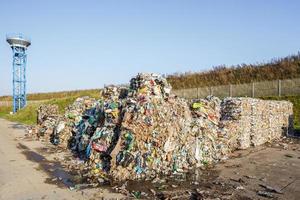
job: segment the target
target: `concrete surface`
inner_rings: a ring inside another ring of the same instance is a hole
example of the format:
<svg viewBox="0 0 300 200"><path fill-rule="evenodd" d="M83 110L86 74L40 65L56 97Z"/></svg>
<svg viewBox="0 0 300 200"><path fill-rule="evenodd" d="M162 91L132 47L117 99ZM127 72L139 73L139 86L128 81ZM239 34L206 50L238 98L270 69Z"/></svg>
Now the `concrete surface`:
<svg viewBox="0 0 300 200"><path fill-rule="evenodd" d="M68 186L68 180L70 175L64 171L65 167L60 164L57 160L63 161L68 151L59 151L52 145L46 142L36 141L31 140L25 137L24 126L1 119L0 120L0 200L19 199L17 200L43 199L119 199L132 197L131 191L141 191L148 194L145 198L152 199L247 199L270 199L259 195L259 191L268 191L263 186L274 188L281 193L269 192L273 197L271 199L283 199L296 200L300 200L300 139L287 138L273 143L245 150L237 151L230 155L230 159L220 163L213 167L192 174L189 180L176 182L168 180L160 185L166 188L153 195L154 185L148 182L128 182L128 186L123 192L127 197L108 189L100 188L89 188L78 190L70 190Z"/></svg>
<svg viewBox="0 0 300 200"><path fill-rule="evenodd" d="M56 199L60 200L67 199L101 199L99 198L111 199L122 198L120 194L110 192L100 188L96 189L86 189L83 191L70 190L67 186L61 186L45 183L49 178L53 178L43 170L41 170L38 162L31 160L30 155L34 159L39 159L38 153L34 154L36 148L40 148L42 144L38 141L27 141L23 140L25 134L24 127L15 123L0 119L0 192L0 200L15 200L52 199L50 200ZM51 167L51 162L48 163Z"/></svg>

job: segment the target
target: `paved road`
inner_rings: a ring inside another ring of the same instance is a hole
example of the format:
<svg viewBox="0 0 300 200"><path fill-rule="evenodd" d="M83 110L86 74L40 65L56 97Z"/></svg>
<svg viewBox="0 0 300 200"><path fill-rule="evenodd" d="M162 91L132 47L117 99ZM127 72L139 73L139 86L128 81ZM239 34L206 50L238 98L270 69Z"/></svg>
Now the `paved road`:
<svg viewBox="0 0 300 200"><path fill-rule="evenodd" d="M60 187L54 184L45 183L45 181L52 177L40 168L39 158L43 159L44 158L34 151L36 148L42 145L39 141L25 141L23 138L25 134L24 128L20 125L0 119L0 195L0 199L6 200L13 199L23 200L32 199L99 199L99 197L103 197L109 198L120 197L119 195L106 192L100 189L93 189L81 191L72 191L65 187Z"/></svg>

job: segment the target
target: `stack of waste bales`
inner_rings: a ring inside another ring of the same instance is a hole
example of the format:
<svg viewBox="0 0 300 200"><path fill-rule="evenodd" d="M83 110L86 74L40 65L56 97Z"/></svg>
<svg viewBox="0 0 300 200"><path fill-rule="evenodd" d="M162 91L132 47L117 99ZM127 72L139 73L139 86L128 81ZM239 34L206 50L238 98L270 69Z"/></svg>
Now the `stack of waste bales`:
<svg viewBox="0 0 300 200"><path fill-rule="evenodd" d="M229 137L229 145L231 149L245 149L250 147L250 142L252 115L252 108L251 103L253 99L249 98L225 98L221 104L221 126L223 130Z"/></svg>
<svg viewBox="0 0 300 200"><path fill-rule="evenodd" d="M263 144L279 138L283 135L287 135L290 132L292 132L292 126L291 128L292 123L293 107L292 103L285 101L270 101L255 99L257 100L253 100L252 107L252 119L251 126L252 124L251 135L251 145L255 146Z"/></svg>
<svg viewBox="0 0 300 200"><path fill-rule="evenodd" d="M122 116L122 112L121 114L124 99L127 95L127 89L122 87L110 86L103 89L101 96L102 97L94 106L86 111L78 125L75 127L73 141L71 145L72 150L76 152L80 158L87 160L88 169L89 171L88 175L90 180L94 182L95 180L101 182L103 176L109 172L111 167L111 154L118 139L120 132L120 127Z"/></svg>
<svg viewBox="0 0 300 200"><path fill-rule="evenodd" d="M108 180L151 179L163 174L168 175L175 173L184 173L197 167L210 165L227 158L232 151L262 144L273 140L291 131L293 110L291 102L281 101L267 101L250 98L226 98L221 101L218 97L210 96L203 99L196 99L191 102L171 94L171 87L164 77L156 74L142 73L131 79L129 88L110 86L103 89L100 100L85 98L76 100L73 105L66 109L66 114L56 121L53 137L53 144L67 144L84 162L85 177L91 182L100 184Z"/></svg>
<svg viewBox="0 0 300 200"><path fill-rule="evenodd" d="M63 147L68 147L69 141L72 138L73 130L76 126L78 126L84 116L84 113L88 112L89 109L94 107L97 103L96 99L86 96L77 98L74 102L65 109L65 114L59 114L59 110L58 105L45 104L40 106L37 110L37 127L31 127L30 132L33 137L41 138L54 144L59 145Z"/></svg>
<svg viewBox="0 0 300 200"><path fill-rule="evenodd" d="M70 105L65 109L65 113L64 115L59 117L56 122L56 126L51 136L51 142L56 145L64 146L65 147L69 146L69 143L73 133L73 129L77 126L78 126L84 116L86 112L97 104L97 102L95 98L87 97L89 96L83 96L85 97L80 97L78 98Z"/></svg>
<svg viewBox="0 0 300 200"><path fill-rule="evenodd" d="M220 118L220 100L215 97L209 97L195 102L190 106L188 102L183 99L170 95L171 86L161 76L154 74L140 74L131 80L127 96L116 101L116 95L105 100L102 108L104 120L99 119L104 123L98 123L96 130L93 135L89 134L79 134L84 141L78 141L76 147L78 151L81 155L85 152L88 159L88 164L90 168L90 179L102 182L104 177L108 176L116 180L120 180L146 178L152 178L160 174L168 174L185 172L195 167L214 163L225 157L228 150L225 138L219 131L218 126Z"/></svg>
<svg viewBox="0 0 300 200"><path fill-rule="evenodd" d="M171 86L161 76L153 74L140 74L131 80L127 96L122 99L107 98L107 104L115 103L114 109L119 108L118 120L115 119L111 130L107 126L99 125L87 148L89 164L92 168L91 180L103 181L103 177L109 176L116 180L152 178L160 174L166 174L186 172L192 168L215 163L227 157L234 149L241 149L271 141L283 134L281 128L291 123L288 119L292 114L292 104L288 102L271 102L249 98L226 98L222 101L216 97L210 96L204 99L194 100L191 104L187 101L170 94ZM279 108L276 115L281 116L283 120L273 125L278 129L272 129L276 136L265 134L261 143L256 143L254 133L256 126L261 132L265 130L261 122L255 119L259 116L266 119L273 118L268 114L262 116L255 108L263 112L262 104L272 106L276 104L286 112L285 116ZM109 112L113 111L110 105ZM107 108L103 107L105 114ZM103 116L106 122L107 116Z"/></svg>
<svg viewBox="0 0 300 200"><path fill-rule="evenodd" d="M119 140L116 149L116 159L112 166L111 175L117 179L131 179L147 177L152 177L159 173L167 173L173 170L175 171L177 166L175 162L182 157L186 157L187 152L182 152L182 155L175 155L180 151L181 145L186 138L184 131L185 126L191 119L191 113L188 104L184 101L177 100L169 96L171 87L162 77L154 74L140 74L131 80L129 92L126 102L122 111L123 115ZM187 166L179 166L188 168L188 163L183 163Z"/></svg>
<svg viewBox="0 0 300 200"><path fill-rule="evenodd" d="M292 131L292 126L293 107L292 103L285 101L269 101L250 98L225 98L221 104L221 125L230 137L230 142L231 148L244 149L254 146L260 145L278 138L285 134L285 135Z"/></svg>
<svg viewBox="0 0 300 200"><path fill-rule="evenodd" d="M66 108L64 116L72 121L75 125L78 124L81 119L84 112L94 106L94 104L96 101L96 99L88 96L83 96L85 97L80 97L75 100L74 103L73 103Z"/></svg>
<svg viewBox="0 0 300 200"><path fill-rule="evenodd" d="M46 120L47 120L47 118L54 116L54 117L58 115L59 114L59 110L57 105L44 104L40 106L39 107L37 110L37 124L40 125Z"/></svg>
<svg viewBox="0 0 300 200"><path fill-rule="evenodd" d="M38 138L43 137L47 139L49 139L53 131L56 126L56 122L59 116L59 110L57 105L48 105L44 104L46 105L41 105L37 110L37 122L38 126L35 129L34 136L37 136Z"/></svg>
<svg viewBox="0 0 300 200"><path fill-rule="evenodd" d="M195 149L195 154L194 156L198 162L197 166L205 164L211 164L217 162L222 159L226 159L228 155L231 151L228 144L229 142L228 137L229 139L228 133L223 131L220 127L221 119L221 100L218 98L213 96L209 96L204 99L197 100L191 103L191 107L192 111L193 119L192 125L190 126L193 133L193 135L200 135L194 143Z"/></svg>

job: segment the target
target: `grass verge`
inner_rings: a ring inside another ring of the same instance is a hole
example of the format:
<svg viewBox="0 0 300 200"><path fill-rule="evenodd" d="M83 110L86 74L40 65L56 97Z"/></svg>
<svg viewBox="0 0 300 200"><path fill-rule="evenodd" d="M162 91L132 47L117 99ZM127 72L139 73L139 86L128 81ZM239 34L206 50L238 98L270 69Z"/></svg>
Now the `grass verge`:
<svg viewBox="0 0 300 200"><path fill-rule="evenodd" d="M33 125L37 123L37 108L42 104L54 104L58 105L59 109L59 111L62 115L65 111L65 108L69 105L74 102L77 97L71 97L67 98L53 99L45 101L44 102L31 104L20 110L15 114L11 115L12 114L8 114L12 111L12 106L6 107L0 107L0 117L8 120L11 121L17 122L29 125Z"/></svg>

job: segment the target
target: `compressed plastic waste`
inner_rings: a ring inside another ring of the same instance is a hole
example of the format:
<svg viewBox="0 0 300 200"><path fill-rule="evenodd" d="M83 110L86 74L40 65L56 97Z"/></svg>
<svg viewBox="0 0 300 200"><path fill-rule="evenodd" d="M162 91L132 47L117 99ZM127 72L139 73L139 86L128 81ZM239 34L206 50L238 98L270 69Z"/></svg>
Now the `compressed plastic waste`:
<svg viewBox="0 0 300 200"><path fill-rule="evenodd" d="M289 102L285 101L272 101L249 98L226 98L222 101L221 108L221 116L222 126L224 127L224 131L228 133L233 139L230 141L233 141L232 145L236 148L241 149L245 149L251 146L255 146L260 145L272 140L277 139L282 136L282 133L286 135L290 132L292 132L293 116L293 104Z"/></svg>
<svg viewBox="0 0 300 200"><path fill-rule="evenodd" d="M43 137L49 139L51 134L56 126L56 120L58 119L59 115L59 110L57 105L41 105L37 110L37 121L38 127L37 127L34 129L36 134L33 136L37 136L38 138Z"/></svg>
<svg viewBox="0 0 300 200"><path fill-rule="evenodd" d="M44 105L39 106L39 108L37 110L37 124L39 124L39 125L43 123L48 118L52 116L55 117L58 115L59 115L59 110L57 105L44 104Z"/></svg>
<svg viewBox="0 0 300 200"><path fill-rule="evenodd" d="M75 127L78 126L82 119L85 115L84 114L90 110L92 108L94 108L97 103L96 99L87 96L83 97L80 97L75 100L73 104L70 105L66 108L64 116L61 117L57 120L56 125L56 129L55 127L53 134L52 132L51 142L56 145L65 146L65 147L70 146L71 141L70 141L73 135Z"/></svg>
<svg viewBox="0 0 300 200"><path fill-rule="evenodd" d="M42 137L46 140L51 141L53 144L67 147L70 139L73 133L73 129L78 125L82 118L84 113L89 109L93 107L96 101L96 99L85 96L86 97L81 97L77 98L74 102L65 109L65 114L63 115L59 114L59 110L57 105L44 104L39 107L37 111L37 120L38 124L37 127L32 127L31 131L34 136Z"/></svg>
<svg viewBox="0 0 300 200"><path fill-rule="evenodd" d="M215 163L227 158L230 153L236 149L242 149L262 144L277 138L291 130L293 110L291 102L281 101L267 101L249 98L226 98L222 101L217 97L209 96L204 99L196 99L191 102L171 94L171 87L162 75L142 73L131 79L129 88L110 86L103 89L100 100L90 99L80 99L67 109L65 115L56 121L52 143L57 144L63 144L68 141L69 146L81 159L85 160L85 169L89 181L101 184L107 179L118 180L153 178L162 174L183 173L200 166L204 166Z"/></svg>

